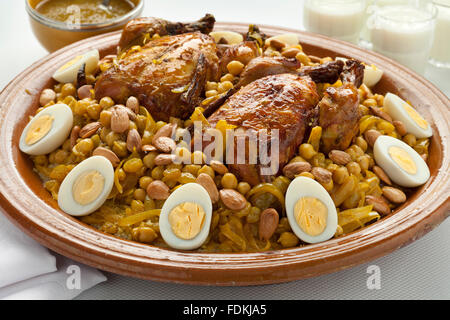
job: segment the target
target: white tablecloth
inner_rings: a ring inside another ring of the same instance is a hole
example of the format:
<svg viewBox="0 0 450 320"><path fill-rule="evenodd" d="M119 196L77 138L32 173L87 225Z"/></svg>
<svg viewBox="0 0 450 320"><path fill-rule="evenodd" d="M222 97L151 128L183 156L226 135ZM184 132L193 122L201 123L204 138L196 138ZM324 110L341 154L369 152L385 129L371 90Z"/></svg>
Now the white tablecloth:
<svg viewBox="0 0 450 320"><path fill-rule="evenodd" d="M450 220L448 220L428 235L412 244L376 261L336 273L315 278L283 284L266 286L226 288L212 287L201 287L150 282L106 273L108 280L79 295L78 299L262 299L443 299L450 299ZM210 0L185 1L181 0L166 0L164 1L147 1L144 15L160 17L175 21L195 20L208 12L214 14L218 21L232 21L274 25L302 29L302 0L282 0L275 2L271 0L230 0L226 1ZM1 0L0 5L0 88L4 87L16 75L37 60L46 55L46 51L42 48L34 37L28 23L23 1L13 0ZM437 70L430 67L425 75L450 97L450 72ZM370 275L367 271L372 264L379 267L381 278L381 289L368 289L367 282Z"/></svg>

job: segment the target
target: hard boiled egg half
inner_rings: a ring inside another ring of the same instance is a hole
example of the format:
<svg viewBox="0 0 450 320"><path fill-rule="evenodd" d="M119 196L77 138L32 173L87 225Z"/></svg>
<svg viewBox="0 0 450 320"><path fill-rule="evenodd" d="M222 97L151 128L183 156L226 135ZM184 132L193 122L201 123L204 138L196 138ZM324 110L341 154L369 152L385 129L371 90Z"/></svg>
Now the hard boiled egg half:
<svg viewBox="0 0 450 320"><path fill-rule="evenodd" d="M403 122L408 133L412 134L418 138L427 138L432 136L432 131L431 127L427 121L408 103L395 94L389 93L385 96L383 108L386 112L395 120Z"/></svg>
<svg viewBox="0 0 450 320"><path fill-rule="evenodd" d="M401 140L388 136L383 135L377 138L373 150L376 163L383 169L393 182L404 187L416 187L425 183L430 178L430 172L428 166L418 153L412 148Z"/></svg>
<svg viewBox="0 0 450 320"><path fill-rule="evenodd" d="M172 248L184 250L192 250L200 247L206 240L209 234L212 215L212 205L210 197L207 191L201 185L194 183L188 183L176 189L165 202L162 208L159 221L160 233L165 242Z"/></svg>
<svg viewBox="0 0 450 320"><path fill-rule="evenodd" d="M381 79L383 75L383 71L372 64L373 65L365 65L363 82L368 88L375 86Z"/></svg>
<svg viewBox="0 0 450 320"><path fill-rule="evenodd" d="M19 147L22 152L32 155L42 155L50 153L62 145L70 133L73 123L73 113L69 106L65 104L55 104L44 109L37 114L27 125L22 133L19 143Z"/></svg>
<svg viewBox="0 0 450 320"><path fill-rule="evenodd" d="M77 76L78 72L83 65L86 64L85 70L86 74L91 74L95 72L97 68L99 61L99 51L95 49L84 54L78 56L74 58L62 66L54 73L53 78L57 81L61 83L73 83L77 80Z"/></svg>
<svg viewBox="0 0 450 320"><path fill-rule="evenodd" d="M114 170L110 161L104 157L100 156L93 156L78 164L75 168L71 170L61 184L58 195L58 205L63 211L73 216L85 216L95 211L101 207L108 197L113 187L114 181Z"/></svg>
<svg viewBox="0 0 450 320"><path fill-rule="evenodd" d="M286 207L286 211L289 223L294 233L303 241L309 243L316 243L325 241L333 237L336 232L338 223L338 218L336 208L332 199L324 187L319 183L311 178L303 177L296 177L290 184L287 190L285 199Z"/></svg>

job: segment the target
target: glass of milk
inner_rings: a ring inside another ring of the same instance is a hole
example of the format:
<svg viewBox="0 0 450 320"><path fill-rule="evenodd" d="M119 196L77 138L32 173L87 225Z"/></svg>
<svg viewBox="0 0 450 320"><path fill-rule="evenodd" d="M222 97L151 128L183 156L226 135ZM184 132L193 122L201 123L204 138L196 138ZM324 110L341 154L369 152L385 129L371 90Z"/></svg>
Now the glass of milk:
<svg viewBox="0 0 450 320"><path fill-rule="evenodd" d="M357 44L359 40L359 36L363 25L366 6L366 0L304 0L304 26L307 31L321 34L338 39L351 42Z"/></svg>
<svg viewBox="0 0 450 320"><path fill-rule="evenodd" d="M434 42L431 51L431 58L430 62L436 66L441 67L450 68L450 0L435 0L433 1L438 11L435 33Z"/></svg>
<svg viewBox="0 0 450 320"><path fill-rule="evenodd" d="M430 2L422 1L410 1L410 4L396 5L388 5L376 8L375 13L368 19L367 24L370 34L373 50L391 58L410 68L420 74L424 73L429 57L433 40L436 21L437 11L436 7Z"/></svg>

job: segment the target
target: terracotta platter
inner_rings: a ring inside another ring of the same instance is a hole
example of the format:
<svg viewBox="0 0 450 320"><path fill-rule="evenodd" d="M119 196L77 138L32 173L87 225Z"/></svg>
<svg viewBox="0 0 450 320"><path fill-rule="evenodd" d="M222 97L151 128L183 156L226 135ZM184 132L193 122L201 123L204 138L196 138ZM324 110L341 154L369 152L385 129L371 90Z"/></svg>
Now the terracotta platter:
<svg viewBox="0 0 450 320"><path fill-rule="evenodd" d="M429 159L431 178L425 185L417 189L413 196L393 214L365 228L342 237L319 244L297 248L259 253L231 254L210 254L173 251L120 239L100 232L57 209L57 204L43 187L41 180L33 171L31 160L19 151L18 143L20 135L28 120L38 107L40 90L54 85L51 76L57 68L74 56L95 48L99 49L102 56L113 53L120 34L116 32L84 40L62 49L37 62L14 79L0 94L0 206L11 220L26 233L47 247L65 256L100 269L124 275L159 281L208 285L255 285L290 281L337 271L378 258L416 240L434 228L450 215L449 147L450 101L444 94L426 80L389 59L349 44L320 36L283 28L263 26L261 30L270 35L291 32L298 33L305 52L316 56L349 57L372 63L384 70L383 78L374 90L382 94L393 92L412 102L432 125L434 134L432 138ZM236 31L245 33L248 25L219 23L216 28Z"/></svg>

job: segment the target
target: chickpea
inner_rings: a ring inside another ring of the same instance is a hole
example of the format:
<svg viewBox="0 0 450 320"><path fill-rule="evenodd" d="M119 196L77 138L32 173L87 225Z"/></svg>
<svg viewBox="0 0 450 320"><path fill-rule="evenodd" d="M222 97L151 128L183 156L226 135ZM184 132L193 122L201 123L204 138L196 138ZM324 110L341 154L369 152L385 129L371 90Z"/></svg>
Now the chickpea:
<svg viewBox="0 0 450 320"><path fill-rule="evenodd" d="M154 160L158 154L157 152L151 152L144 156L143 161L144 165L148 168L153 169L155 165Z"/></svg>
<svg viewBox="0 0 450 320"><path fill-rule="evenodd" d="M76 91L77 91L75 87L72 83L67 83L62 86L61 91L62 97L72 96L72 97L76 95Z"/></svg>
<svg viewBox="0 0 450 320"><path fill-rule="evenodd" d="M191 156L191 163L196 164L204 164L206 161L206 157L203 153L202 151L196 150L198 151L194 151Z"/></svg>
<svg viewBox="0 0 450 320"><path fill-rule="evenodd" d="M91 119L96 120L98 120L100 116L101 109L100 105L95 103L96 104L92 104L87 107L87 113Z"/></svg>
<svg viewBox="0 0 450 320"><path fill-rule="evenodd" d="M231 173L227 173L225 174L224 174L221 180L221 185L226 189L236 189L238 184L238 183L237 179L235 175Z"/></svg>
<svg viewBox="0 0 450 320"><path fill-rule="evenodd" d="M48 158L44 155L41 155L33 157L33 160L36 165L47 166L48 164Z"/></svg>
<svg viewBox="0 0 450 320"><path fill-rule="evenodd" d="M237 188L238 192L239 192L244 195L248 192L250 191L251 187L247 182L239 182L239 185L238 183Z"/></svg>
<svg viewBox="0 0 450 320"><path fill-rule="evenodd" d="M363 103L364 106L369 107L376 107L378 104L376 100L372 98L368 98L370 99L366 99Z"/></svg>
<svg viewBox="0 0 450 320"><path fill-rule="evenodd" d="M114 101L109 97L103 97L100 101L99 103L102 109L107 109L115 105Z"/></svg>
<svg viewBox="0 0 450 320"><path fill-rule="evenodd" d="M151 177L155 180L161 180L163 177L163 171L164 171L163 167L159 166L156 166L151 172Z"/></svg>
<svg viewBox="0 0 450 320"><path fill-rule="evenodd" d="M196 179L192 174L187 172L183 172L178 180L179 183L184 184L190 183L194 183Z"/></svg>
<svg viewBox="0 0 450 320"><path fill-rule="evenodd" d="M44 89L41 94L40 97L40 105L43 107L47 105L48 103L53 102L56 98L56 92L51 89Z"/></svg>
<svg viewBox="0 0 450 320"><path fill-rule="evenodd" d="M153 132L152 134L150 131L145 130L142 136L142 145L152 144L150 143L152 143L153 136Z"/></svg>
<svg viewBox="0 0 450 320"><path fill-rule="evenodd" d="M403 141L408 144L408 145L412 147L416 145L417 141L416 137L412 134L407 134L403 137Z"/></svg>
<svg viewBox="0 0 450 320"><path fill-rule="evenodd" d="M300 176L305 177L315 180L315 176L310 172L303 172L298 175Z"/></svg>
<svg viewBox="0 0 450 320"><path fill-rule="evenodd" d="M219 93L223 93L228 91L234 87L233 83L230 81L223 81L225 82L221 82L218 87L218 91Z"/></svg>
<svg viewBox="0 0 450 320"><path fill-rule="evenodd" d="M352 161L346 165L347 168L349 173L355 175L359 175L361 173L361 169L360 165L356 162Z"/></svg>
<svg viewBox="0 0 450 320"><path fill-rule="evenodd" d="M80 116L84 115L87 111L88 106L90 105L89 101L85 100L81 100L77 102L74 107L74 111L75 115L80 115Z"/></svg>
<svg viewBox="0 0 450 320"><path fill-rule="evenodd" d="M362 150L364 151L362 152L366 152L366 151L368 147L368 145L364 138L362 136L358 136L356 140L356 145L358 145L361 149Z"/></svg>
<svg viewBox="0 0 450 320"><path fill-rule="evenodd" d="M255 223L259 221L260 215L261 213L261 209L257 207L252 206L250 210L250 212L247 216L246 219L248 223Z"/></svg>
<svg viewBox="0 0 450 320"><path fill-rule="evenodd" d="M370 157L367 155L366 155L359 157L358 162L358 163L362 171L365 171L369 169L370 163Z"/></svg>
<svg viewBox="0 0 450 320"><path fill-rule="evenodd" d="M134 191L134 198L139 201L144 202L147 194L145 190L141 188L139 188ZM144 209L145 211L145 208Z"/></svg>
<svg viewBox="0 0 450 320"><path fill-rule="evenodd" d="M111 124L111 122L112 112L108 110L102 110L99 116L99 120L102 125L107 128L109 128Z"/></svg>
<svg viewBox="0 0 450 320"><path fill-rule="evenodd" d="M118 141L120 139L121 135L115 132L112 131L108 133L105 138L105 142L107 143L111 149L115 141Z"/></svg>
<svg viewBox="0 0 450 320"><path fill-rule="evenodd" d="M233 75L238 75L242 72L244 68L244 64L238 61L231 61L227 66L227 70Z"/></svg>
<svg viewBox="0 0 450 320"><path fill-rule="evenodd" d="M299 239L291 232L283 232L277 242L281 244L284 248L293 247L297 246L299 242Z"/></svg>
<svg viewBox="0 0 450 320"><path fill-rule="evenodd" d="M314 149L314 147L310 144L305 143L300 145L299 150L300 156L307 160L309 160L317 153Z"/></svg>
<svg viewBox="0 0 450 320"><path fill-rule="evenodd" d="M334 171L333 174L333 181L338 184L341 184L348 178L349 174L348 169L345 167L340 167Z"/></svg>
<svg viewBox="0 0 450 320"><path fill-rule="evenodd" d="M216 82L212 82L208 81L206 84L205 89L207 91L213 90L217 90L218 88L218 83Z"/></svg>
<svg viewBox="0 0 450 320"><path fill-rule="evenodd" d="M213 169L210 166L206 165L205 165L199 169L197 173L197 175L200 175L201 173L205 173L209 175L213 180L215 176L215 173Z"/></svg>
<svg viewBox="0 0 450 320"><path fill-rule="evenodd" d="M142 160L138 158L134 158L125 162L123 166L124 171L128 173L135 173L139 171L142 168L143 164Z"/></svg>
<svg viewBox="0 0 450 320"><path fill-rule="evenodd" d="M189 165L185 165L182 170L184 172L188 172L195 176L196 176L200 173L198 173L201 168L201 166L200 165L188 164Z"/></svg>
<svg viewBox="0 0 450 320"><path fill-rule="evenodd" d="M218 91L216 90L209 90L205 92L205 95L207 98L212 97L218 95Z"/></svg>
<svg viewBox="0 0 450 320"><path fill-rule="evenodd" d="M139 227L132 229L132 236L135 241L138 241L144 243L150 243L154 241L158 236L157 234L152 228L148 227Z"/></svg>
<svg viewBox="0 0 450 320"><path fill-rule="evenodd" d="M115 141L113 144L112 151L118 156L122 158L126 157L128 155L127 146L126 142L122 141Z"/></svg>
<svg viewBox="0 0 450 320"><path fill-rule="evenodd" d="M164 178L167 180L171 180L175 182L180 178L181 174L181 173L180 169L176 168L168 168L163 171Z"/></svg>
<svg viewBox="0 0 450 320"><path fill-rule="evenodd" d="M310 58L303 52L299 52L296 56L296 59L302 63L303 65L308 66L311 62Z"/></svg>
<svg viewBox="0 0 450 320"><path fill-rule="evenodd" d="M139 181L139 185L142 189L146 190L148 186L153 180L151 177L147 176L142 176L144 177L141 177Z"/></svg>
<svg viewBox="0 0 450 320"><path fill-rule="evenodd" d="M220 82L224 82L227 81L233 82L235 78L233 75L234 74L229 73L221 77Z"/></svg>
<svg viewBox="0 0 450 320"><path fill-rule="evenodd" d="M92 140L88 138L87 139L83 139L79 142L76 144L74 148L79 152L85 155L87 155L93 150L94 146L94 144Z"/></svg>
<svg viewBox="0 0 450 320"><path fill-rule="evenodd" d="M144 203L140 200L132 200L131 203L131 207L132 211L137 213L140 212L144 211L145 207L144 208ZM144 198L145 200L145 197Z"/></svg>
<svg viewBox="0 0 450 320"><path fill-rule="evenodd" d="M122 168L118 170L118 177L119 181L124 181L126 177L126 173L125 172Z"/></svg>

